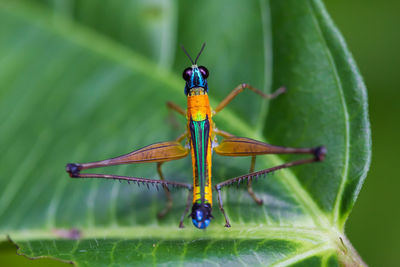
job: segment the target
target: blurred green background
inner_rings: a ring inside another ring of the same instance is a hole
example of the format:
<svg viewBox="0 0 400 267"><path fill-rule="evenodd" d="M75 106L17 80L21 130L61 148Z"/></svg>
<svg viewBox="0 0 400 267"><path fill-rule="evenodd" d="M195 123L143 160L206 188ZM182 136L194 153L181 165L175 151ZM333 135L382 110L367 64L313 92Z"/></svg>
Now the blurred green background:
<svg viewBox="0 0 400 267"><path fill-rule="evenodd" d="M399 71L400 55L399 51L400 45L400 1L344 0L330 0L325 2L327 8L336 24L342 33L360 69L368 89L370 118L372 130L372 161L369 173L357 201L346 225L346 233L365 261L371 266L399 266L398 255L400 251L400 210L398 206L400 199L398 191L400 184L398 169L396 165L399 157L398 152L400 148L399 143L396 138L400 137L400 106L398 102L400 95Z"/></svg>
<svg viewBox="0 0 400 267"><path fill-rule="evenodd" d="M398 155L399 144L395 138L400 136L400 121L397 117L400 113L400 106L397 102L400 97L398 77L398 65L400 61L400 55L397 50L400 46L400 1L390 0L379 1L365 0L325 0L328 11L342 33L364 77L369 93L369 105L373 144L372 162L369 174L346 226L346 233L353 244L367 264L371 266L393 266L398 265L398 254L400 250L400 210L397 206L400 201L400 195L397 191L400 186L400 180L395 166ZM13 262L13 266L33 265L38 266L62 266L65 264L46 259L31 261L15 254L15 246L6 243L0 245L0 262Z"/></svg>

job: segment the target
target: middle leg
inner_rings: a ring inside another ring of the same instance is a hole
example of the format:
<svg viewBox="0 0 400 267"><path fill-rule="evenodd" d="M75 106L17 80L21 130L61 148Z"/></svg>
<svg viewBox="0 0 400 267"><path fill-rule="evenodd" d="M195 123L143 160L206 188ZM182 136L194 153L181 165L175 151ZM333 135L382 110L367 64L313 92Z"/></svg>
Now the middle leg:
<svg viewBox="0 0 400 267"><path fill-rule="evenodd" d="M257 197L253 190L252 185L252 179L249 179L247 183L247 189L249 194L258 205L262 205L263 204L263 200ZM256 159L256 156L252 156L251 159L251 164L250 168L249 173L253 173L254 171Z"/></svg>
<svg viewBox="0 0 400 267"><path fill-rule="evenodd" d="M258 198L254 192L252 186L252 180L248 180L247 187L248 192L249 194L258 205L262 205L263 203L262 199ZM214 131L216 134L225 138L231 138L235 137L235 136L227 132L215 128ZM251 157L251 163L250 167L249 172L250 173L254 172L256 160L256 156L255 155Z"/></svg>
<svg viewBox="0 0 400 267"><path fill-rule="evenodd" d="M167 201L165 208L158 213L157 215L159 219L160 219L164 218L166 214L170 211L173 205L173 202L171 194L167 186L163 184L163 188L166 195ZM159 176L160 180L165 181L165 178L162 172L161 166L162 166L164 162L158 162L157 165L157 172ZM181 142L187 135L187 133L185 132L179 136L176 140L176 142Z"/></svg>
<svg viewBox="0 0 400 267"><path fill-rule="evenodd" d="M164 218L167 213L171 210L173 203L171 194L166 185L163 185L163 188L166 195L167 201L165 208L158 213L157 215L160 219ZM157 171L160 178L160 180L164 181L165 179L161 169L163 162L159 162L158 164L157 162Z"/></svg>

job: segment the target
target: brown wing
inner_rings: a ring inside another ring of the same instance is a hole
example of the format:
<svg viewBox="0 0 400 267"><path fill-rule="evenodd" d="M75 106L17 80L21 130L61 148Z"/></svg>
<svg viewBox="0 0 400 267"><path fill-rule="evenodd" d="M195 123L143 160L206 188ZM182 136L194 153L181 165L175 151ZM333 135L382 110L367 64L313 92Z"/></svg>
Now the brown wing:
<svg viewBox="0 0 400 267"><path fill-rule="evenodd" d="M285 147L275 146L255 140L249 138L237 137L231 137L223 140L214 150L217 154L225 156L250 156L268 154L275 154L298 153L302 154L305 153L312 153L313 150L308 148L289 148Z"/></svg>
<svg viewBox="0 0 400 267"><path fill-rule="evenodd" d="M190 150L182 146L179 142L175 141L171 141L169 142L163 142L150 145L137 150L122 156L100 161L80 164L80 170L114 165L127 164L135 163L154 162L163 162L175 160L186 157Z"/></svg>

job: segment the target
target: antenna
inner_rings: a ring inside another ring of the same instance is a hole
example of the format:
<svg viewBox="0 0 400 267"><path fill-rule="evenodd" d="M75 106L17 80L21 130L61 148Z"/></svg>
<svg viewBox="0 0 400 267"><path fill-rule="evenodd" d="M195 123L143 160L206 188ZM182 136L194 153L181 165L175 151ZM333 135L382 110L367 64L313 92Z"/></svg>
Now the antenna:
<svg viewBox="0 0 400 267"><path fill-rule="evenodd" d="M207 42L204 42L199 53L198 54L194 63L195 64L197 64L197 61L199 57L203 51L205 47L206 43Z"/></svg>
<svg viewBox="0 0 400 267"><path fill-rule="evenodd" d="M195 61L193 61L189 54L186 50L182 44L180 45L182 49L190 60L192 64L192 65L196 65L197 63L197 61L199 57L203 51L205 47L206 43L204 42L200 50L200 51L197 56Z"/></svg>
<svg viewBox="0 0 400 267"><path fill-rule="evenodd" d="M194 64L195 66L195 62L193 62L193 61L189 54L186 50L182 44L180 45L182 49L183 50L190 60L193 66Z"/></svg>

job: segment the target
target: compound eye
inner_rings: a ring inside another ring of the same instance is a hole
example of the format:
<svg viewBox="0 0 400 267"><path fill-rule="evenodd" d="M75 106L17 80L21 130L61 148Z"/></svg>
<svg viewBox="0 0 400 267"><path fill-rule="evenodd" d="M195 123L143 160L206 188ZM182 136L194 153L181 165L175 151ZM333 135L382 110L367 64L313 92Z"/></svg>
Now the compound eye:
<svg viewBox="0 0 400 267"><path fill-rule="evenodd" d="M192 69L193 68L189 67L187 68L183 71L183 72L182 76L185 81L189 81L190 77L191 79L192 73Z"/></svg>
<svg viewBox="0 0 400 267"><path fill-rule="evenodd" d="M205 79L209 76L209 72L207 68L203 66L201 66L200 65L199 70L201 73L204 79L205 77Z"/></svg>

